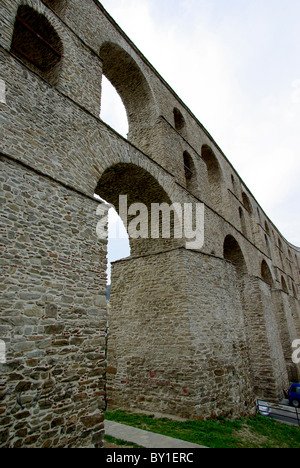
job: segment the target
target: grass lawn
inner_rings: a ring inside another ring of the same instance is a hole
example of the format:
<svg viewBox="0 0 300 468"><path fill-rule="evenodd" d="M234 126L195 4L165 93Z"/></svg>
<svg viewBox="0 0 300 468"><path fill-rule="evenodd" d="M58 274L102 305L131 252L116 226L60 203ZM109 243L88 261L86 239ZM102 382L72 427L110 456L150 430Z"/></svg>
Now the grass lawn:
<svg viewBox="0 0 300 468"><path fill-rule="evenodd" d="M223 419L203 421L189 421L179 422L164 418L157 418L148 415L132 413L120 410L106 411L106 419L128 425L145 430L194 443L212 448L300 448L300 428L279 423L274 420L258 415L252 418L244 419L239 419L234 421Z"/></svg>

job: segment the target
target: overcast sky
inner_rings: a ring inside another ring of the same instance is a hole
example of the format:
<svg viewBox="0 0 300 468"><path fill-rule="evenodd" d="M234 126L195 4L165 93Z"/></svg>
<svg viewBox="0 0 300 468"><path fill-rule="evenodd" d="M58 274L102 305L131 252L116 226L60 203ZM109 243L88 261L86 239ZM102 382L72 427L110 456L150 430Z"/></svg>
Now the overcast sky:
<svg viewBox="0 0 300 468"><path fill-rule="evenodd" d="M179 0L102 0L102 4L125 32L212 135L267 214L290 243L300 246L300 53L300 0Z"/></svg>

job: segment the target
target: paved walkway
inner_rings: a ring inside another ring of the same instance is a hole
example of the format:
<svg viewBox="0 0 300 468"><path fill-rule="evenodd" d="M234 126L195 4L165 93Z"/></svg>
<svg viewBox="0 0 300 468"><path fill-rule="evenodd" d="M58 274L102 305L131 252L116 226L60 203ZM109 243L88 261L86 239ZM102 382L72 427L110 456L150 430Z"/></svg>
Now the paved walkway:
<svg viewBox="0 0 300 468"><path fill-rule="evenodd" d="M185 449L202 448L206 448L199 445L180 440L146 431L117 423L116 422L105 420L105 433L117 439L124 440L128 442L134 443L144 448L152 448L150 449L159 448L165 449L168 448L172 449L174 448Z"/></svg>

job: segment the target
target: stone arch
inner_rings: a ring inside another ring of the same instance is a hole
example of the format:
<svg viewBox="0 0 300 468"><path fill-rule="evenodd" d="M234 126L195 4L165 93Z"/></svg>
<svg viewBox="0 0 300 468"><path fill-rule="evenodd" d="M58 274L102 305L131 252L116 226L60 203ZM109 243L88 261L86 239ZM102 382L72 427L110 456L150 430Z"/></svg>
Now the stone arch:
<svg viewBox="0 0 300 468"><path fill-rule="evenodd" d="M186 151L183 154L183 160L185 172L185 176L186 184L187 189L193 192L197 190L197 174L195 165L193 159L190 154Z"/></svg>
<svg viewBox="0 0 300 468"><path fill-rule="evenodd" d="M103 61L103 73L114 87L120 96L127 112L129 127L128 139L141 149L147 150L147 133L154 114L154 101L151 89L145 77L132 57L125 50L115 43L109 42L104 42L100 49L100 56Z"/></svg>
<svg viewBox="0 0 300 468"><path fill-rule="evenodd" d="M170 236L168 237L162 234L163 230L161 212L158 221L158 236L151 237L156 226L152 227L152 204L162 205L170 207L172 204L170 197L155 177L142 167L132 163L117 163L105 170L100 179L95 190L96 194L109 203L113 205L123 222L125 227L128 231L131 250L133 256L160 251L178 244L181 241L175 240L173 234L174 230L174 213L170 211ZM135 223L140 224L137 226L138 236L133 236L129 226L137 227ZM168 222L167 216L163 221ZM119 196L123 196L121 200Z"/></svg>
<svg viewBox="0 0 300 468"><path fill-rule="evenodd" d="M264 259L261 264L261 276L264 281L271 286L273 286L273 279L272 274L268 265L266 261Z"/></svg>
<svg viewBox="0 0 300 468"><path fill-rule="evenodd" d="M22 3L18 8L16 17L11 45L11 52L21 60L34 71L41 76L53 86L57 84L59 77L62 55L63 57L63 44L56 30L47 17L41 12L26 4Z"/></svg>
<svg viewBox="0 0 300 468"><path fill-rule="evenodd" d="M206 163L208 175L208 179L210 190L212 205L213 209L221 209L222 205L222 179L223 181L222 172L219 163L212 149L207 145L203 145L202 148L201 155L205 163Z"/></svg>
<svg viewBox="0 0 300 468"><path fill-rule="evenodd" d="M245 236L247 236L247 229L245 217L243 209L240 206L239 208L239 216L240 218L242 231Z"/></svg>
<svg viewBox="0 0 300 468"><path fill-rule="evenodd" d="M238 275L241 276L247 273L247 267L244 255L241 249L239 244L236 240L232 235L227 235L224 241L223 248L224 259L228 260L235 265Z"/></svg>
<svg viewBox="0 0 300 468"><path fill-rule="evenodd" d="M268 236L267 235L266 233L264 236L267 249L268 253L268 255L271 259L272 255L271 248Z"/></svg>
<svg viewBox="0 0 300 468"><path fill-rule="evenodd" d="M246 209L250 215L254 212L253 211L251 203L249 198L245 192L242 193L243 204Z"/></svg>
<svg viewBox="0 0 300 468"><path fill-rule="evenodd" d="M174 108L173 113L174 117L174 121L175 129L179 132L180 132L184 129L185 125L185 120L181 112L178 108Z"/></svg>

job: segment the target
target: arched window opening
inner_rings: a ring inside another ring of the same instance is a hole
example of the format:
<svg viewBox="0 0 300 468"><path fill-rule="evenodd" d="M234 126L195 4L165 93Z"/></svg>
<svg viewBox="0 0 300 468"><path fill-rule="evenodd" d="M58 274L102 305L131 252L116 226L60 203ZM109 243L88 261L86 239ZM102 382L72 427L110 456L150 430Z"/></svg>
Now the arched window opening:
<svg viewBox="0 0 300 468"><path fill-rule="evenodd" d="M268 255L271 259L272 254L271 253L271 249L269 240L266 234L265 235L265 242L267 247Z"/></svg>
<svg viewBox="0 0 300 468"><path fill-rule="evenodd" d="M186 150L183 155L185 173L186 185L187 189L191 191L195 191L197 188L197 177L195 165L193 160L189 153Z"/></svg>
<svg viewBox="0 0 300 468"><path fill-rule="evenodd" d="M107 204L107 219L105 220L107 223L107 261L107 276L108 296L108 300L110 295L111 279L111 263L126 258L130 256L130 248L129 237L123 222L121 218L113 207L109 205L107 201L100 197L99 195L95 194L94 196L103 206ZM101 210L98 214L106 212Z"/></svg>
<svg viewBox="0 0 300 468"><path fill-rule="evenodd" d="M263 259L261 266L261 276L264 281L271 286L273 285L273 278L269 267L266 261L264 260Z"/></svg>
<svg viewBox="0 0 300 468"><path fill-rule="evenodd" d="M250 215L251 215L253 211L251 203L248 196L247 196L245 192L243 192L242 197L243 200L243 204L246 209Z"/></svg>
<svg viewBox="0 0 300 468"><path fill-rule="evenodd" d="M175 107L173 111L174 117L174 121L175 129L179 132L184 129L185 125L185 121L183 116L181 112L176 108Z"/></svg>
<svg viewBox="0 0 300 468"><path fill-rule="evenodd" d="M59 76L59 68L63 53L63 48L61 40L53 27L46 17L28 6L20 6L18 10L15 22L13 36L11 46L11 52L19 58L28 66L49 82L53 86L57 84Z"/></svg>
<svg viewBox="0 0 300 468"><path fill-rule="evenodd" d="M288 289L287 284L284 277L282 275L281 280L281 286L283 291L287 294L289 294L289 290Z"/></svg>
<svg viewBox="0 0 300 468"><path fill-rule="evenodd" d="M213 208L220 209L222 205L222 193L221 189L222 177L220 166L218 161L214 153L211 148L207 145L203 145L201 153L203 159L206 164L208 174L208 178L210 189L211 198L213 206Z"/></svg>
<svg viewBox="0 0 300 468"><path fill-rule="evenodd" d="M163 206L169 208L172 204L170 199L156 178L144 169L132 163L119 163L107 169L102 175L96 188L95 193L113 206L121 217L125 227L129 235L131 254L133 256L151 253L162 250L171 246L183 243L183 239L174 236L174 214L169 211L163 216L161 216L161 211L157 208Z"/></svg>
<svg viewBox="0 0 300 468"><path fill-rule="evenodd" d="M107 78L103 74L102 78L101 95L101 101L100 118L106 123L110 126L121 135L125 138L127 138L129 127L127 115L125 107L119 95L114 87Z"/></svg>
<svg viewBox="0 0 300 468"><path fill-rule="evenodd" d="M119 45L109 42L104 42L100 49L100 56L103 62L103 74L110 82L116 90L120 97L126 110L129 128L128 139L139 148L146 152L149 150L149 126L155 114L153 96L149 84L133 58L123 49Z"/></svg>
<svg viewBox="0 0 300 468"><path fill-rule="evenodd" d="M238 243L234 237L230 235L228 235L225 239L223 248L224 258L234 264L237 270L237 272L239 276L244 275L247 273L247 269L245 259L241 249Z"/></svg>
<svg viewBox="0 0 300 468"><path fill-rule="evenodd" d="M243 209L240 206L239 211L239 217L240 217L242 233L246 236L248 235L246 221Z"/></svg>
<svg viewBox="0 0 300 468"><path fill-rule="evenodd" d="M116 261L129 257L131 252L130 245L129 237L123 222L121 218L115 209L111 208L108 214L108 236L107 257L108 261L107 280L107 284L111 286L111 264Z"/></svg>

